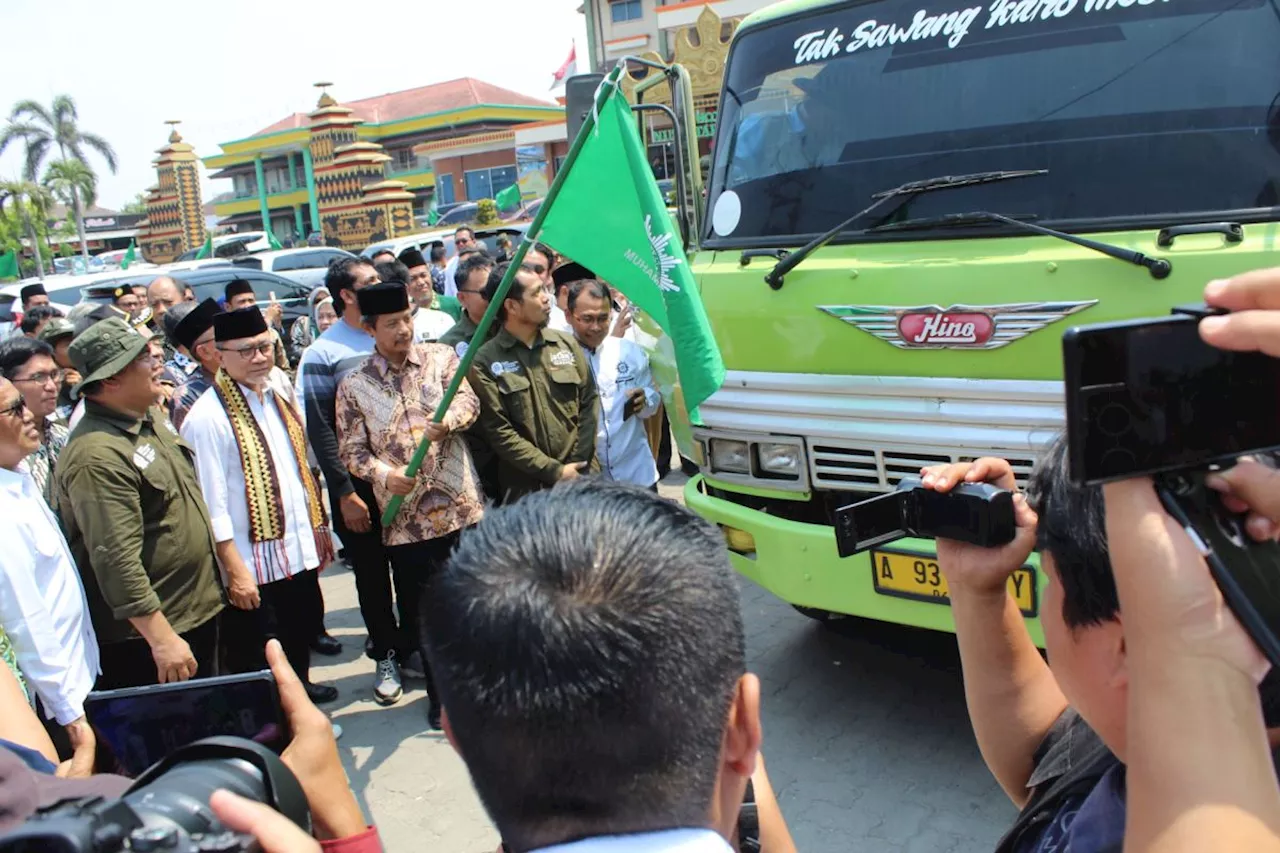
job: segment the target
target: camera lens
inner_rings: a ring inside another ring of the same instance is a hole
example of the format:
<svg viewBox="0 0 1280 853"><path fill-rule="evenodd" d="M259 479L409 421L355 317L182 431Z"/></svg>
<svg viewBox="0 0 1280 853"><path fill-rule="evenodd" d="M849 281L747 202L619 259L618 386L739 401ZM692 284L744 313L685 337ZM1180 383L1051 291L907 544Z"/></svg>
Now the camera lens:
<svg viewBox="0 0 1280 853"><path fill-rule="evenodd" d="M1111 436L1121 436L1129 432L1133 425L1132 416L1127 406L1115 402L1106 404L1097 414L1097 428L1102 432Z"/></svg>

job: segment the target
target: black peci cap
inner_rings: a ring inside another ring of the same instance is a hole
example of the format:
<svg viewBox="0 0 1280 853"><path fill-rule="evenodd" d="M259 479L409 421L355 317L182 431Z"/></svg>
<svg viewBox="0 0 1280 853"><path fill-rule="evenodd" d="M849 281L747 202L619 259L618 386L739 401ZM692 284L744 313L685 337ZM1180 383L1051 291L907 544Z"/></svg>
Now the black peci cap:
<svg viewBox="0 0 1280 853"><path fill-rule="evenodd" d="M403 264L408 268L412 268L420 266L426 266L428 263L421 251L415 248L409 248L401 252L398 258L399 262Z"/></svg>
<svg viewBox="0 0 1280 853"><path fill-rule="evenodd" d="M233 311L226 311L216 314L213 321L215 332L215 340L220 343L228 341L254 337L268 331L268 326L258 306L251 306L246 308Z"/></svg>
<svg viewBox="0 0 1280 853"><path fill-rule="evenodd" d="M202 301L179 322L173 331L173 337L176 342L190 351L195 341L214 325L215 317L223 312L217 301L211 297Z"/></svg>
<svg viewBox="0 0 1280 853"><path fill-rule="evenodd" d="M356 293L361 316L375 316L396 313L409 310L410 302L406 287L401 282L386 282L366 287Z"/></svg>
<svg viewBox="0 0 1280 853"><path fill-rule="evenodd" d="M577 262L570 261L558 267L552 271L553 282L557 288L582 280L595 279L595 274Z"/></svg>
<svg viewBox="0 0 1280 853"><path fill-rule="evenodd" d="M251 294L254 292L251 283L243 279L234 279L225 286L224 295L225 301L229 301L236 296L244 294Z"/></svg>

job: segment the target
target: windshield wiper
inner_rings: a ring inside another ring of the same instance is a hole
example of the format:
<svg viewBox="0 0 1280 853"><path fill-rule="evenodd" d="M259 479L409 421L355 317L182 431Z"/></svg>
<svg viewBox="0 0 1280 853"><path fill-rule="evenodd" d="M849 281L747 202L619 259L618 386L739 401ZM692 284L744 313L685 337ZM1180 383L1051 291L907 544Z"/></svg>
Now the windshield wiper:
<svg viewBox="0 0 1280 853"><path fill-rule="evenodd" d="M837 235L850 229L853 225L879 211L880 216L874 224L879 225L917 195L939 190L963 187L1048 174L1048 169L1031 170L1010 170L986 172L955 176L942 176L905 183L895 188L873 194L873 203L785 257L765 276L765 280L775 291L782 287L785 275L814 252Z"/></svg>
<svg viewBox="0 0 1280 853"><path fill-rule="evenodd" d="M1149 257L1140 252L1085 238L1030 223L1024 220L1033 217L1017 218L985 211L973 211L964 213L947 214L938 217L915 219L881 225L867 229L870 233L881 233L893 231L962 226L996 222L1028 232L1053 237L1137 266L1145 267L1154 279L1165 279L1171 274L1171 263L1165 259Z"/></svg>

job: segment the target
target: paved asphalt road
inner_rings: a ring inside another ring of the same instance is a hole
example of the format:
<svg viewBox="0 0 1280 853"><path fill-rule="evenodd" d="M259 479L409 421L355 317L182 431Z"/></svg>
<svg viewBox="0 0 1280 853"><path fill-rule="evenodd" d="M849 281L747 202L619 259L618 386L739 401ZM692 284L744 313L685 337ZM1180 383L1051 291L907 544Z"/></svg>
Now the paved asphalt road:
<svg viewBox="0 0 1280 853"><path fill-rule="evenodd" d="M818 625L744 579L742 600L750 667L762 680L766 764L793 834L801 851L960 853L990 850L1015 813L982 764L967 721L954 640L948 636L869 624L844 625L837 631ZM425 733L422 683L411 680L401 704L383 709L370 700L373 664L362 656L363 634L351 572L339 567L324 573L329 628L347 647L338 659L315 658L314 679L339 686L343 696L328 709L346 730L339 744L355 791L379 827L388 850L481 853L496 850L498 840L471 787L464 768L441 735ZM676 474L662 490L674 498L682 481Z"/></svg>

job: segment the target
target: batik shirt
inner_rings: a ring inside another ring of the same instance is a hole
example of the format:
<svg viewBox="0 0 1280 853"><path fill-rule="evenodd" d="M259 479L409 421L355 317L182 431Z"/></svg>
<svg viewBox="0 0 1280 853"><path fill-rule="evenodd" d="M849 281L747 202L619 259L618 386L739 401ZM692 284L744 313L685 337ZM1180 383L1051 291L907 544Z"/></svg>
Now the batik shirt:
<svg viewBox="0 0 1280 853"><path fill-rule="evenodd" d="M52 486L58 457L66 443L70 430L65 426L47 418L45 423L40 447L25 459L29 471L46 503L56 511L57 509Z"/></svg>
<svg viewBox="0 0 1280 853"><path fill-rule="evenodd" d="M452 348L438 344L413 345L403 365L397 370L377 351L339 383L336 405L336 421L341 462L356 476L372 484L379 507L386 507L393 496L385 486L387 473L408 465L460 363ZM406 498L392 525L383 527L383 542L389 546L407 544L438 538L478 522L483 514L483 500L475 467L464 438L457 433L474 423L479 411L479 401L464 378L442 422L452 431L441 443L431 442L414 489Z"/></svg>

